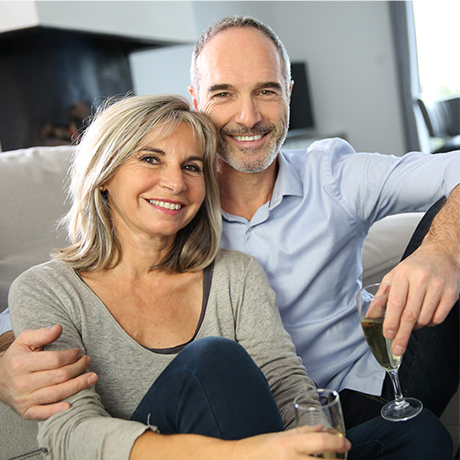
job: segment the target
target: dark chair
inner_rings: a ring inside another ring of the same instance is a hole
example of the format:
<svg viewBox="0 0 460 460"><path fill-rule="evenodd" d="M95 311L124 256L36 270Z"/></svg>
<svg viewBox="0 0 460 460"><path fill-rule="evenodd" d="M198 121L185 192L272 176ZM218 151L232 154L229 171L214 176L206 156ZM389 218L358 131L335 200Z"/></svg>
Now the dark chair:
<svg viewBox="0 0 460 460"><path fill-rule="evenodd" d="M434 150L432 153L441 153L456 150L460 150L460 97L455 97L437 100L433 102L429 102L421 98L417 100L431 138L437 138L442 141L442 145Z"/></svg>

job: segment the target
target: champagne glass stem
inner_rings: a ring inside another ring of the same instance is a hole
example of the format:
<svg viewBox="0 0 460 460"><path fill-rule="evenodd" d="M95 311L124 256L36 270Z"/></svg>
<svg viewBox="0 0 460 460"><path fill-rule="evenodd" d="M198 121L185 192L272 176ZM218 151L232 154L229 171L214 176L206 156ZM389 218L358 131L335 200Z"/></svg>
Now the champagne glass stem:
<svg viewBox="0 0 460 460"><path fill-rule="evenodd" d="M402 394L400 382L399 380L398 369L388 369L387 371L390 376L394 388L395 398L395 408L396 410L405 408L409 405L404 399L403 395Z"/></svg>

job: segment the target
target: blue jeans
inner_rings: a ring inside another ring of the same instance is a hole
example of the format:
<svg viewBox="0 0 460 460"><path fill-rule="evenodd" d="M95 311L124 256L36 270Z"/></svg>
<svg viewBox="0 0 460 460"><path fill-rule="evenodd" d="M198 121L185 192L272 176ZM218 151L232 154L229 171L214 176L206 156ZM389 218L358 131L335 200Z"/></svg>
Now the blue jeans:
<svg viewBox="0 0 460 460"><path fill-rule="evenodd" d="M216 337L209 337L194 341L183 349L153 384L140 403L130 419L157 426L162 434L193 433L228 440L234 440L265 433L283 431L284 427L278 408L263 374L245 350L232 340ZM347 436L354 445L349 456L350 460L371 460L375 459L398 460L422 459L451 460L452 448L450 437L435 416L425 409L420 415L410 422L398 423L385 422L381 417L348 431Z"/></svg>
<svg viewBox="0 0 460 460"><path fill-rule="evenodd" d="M460 361L459 352L459 302L457 301L445 321L440 325L433 327L426 327L413 332L403 359L399 372L402 391L405 396L412 396L420 399L427 408L439 417L458 388L459 380L459 365ZM345 389L340 393L344 414L346 426L351 428L375 417L379 416L380 410L385 403L394 399L394 390L390 379L387 374L380 398ZM445 199L441 199L429 209L417 227L402 258L404 259L417 249L428 231L434 217L444 204Z"/></svg>

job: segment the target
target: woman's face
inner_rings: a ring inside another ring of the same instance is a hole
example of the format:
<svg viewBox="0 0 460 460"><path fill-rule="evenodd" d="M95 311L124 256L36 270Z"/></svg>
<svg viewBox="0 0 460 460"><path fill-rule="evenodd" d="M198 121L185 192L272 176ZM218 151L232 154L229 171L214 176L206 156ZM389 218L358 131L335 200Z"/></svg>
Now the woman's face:
<svg viewBox="0 0 460 460"><path fill-rule="evenodd" d="M203 153L199 149L198 141L189 125L182 123L174 132L158 141L154 129L141 141L139 150L130 157L104 185L103 189L107 190L112 221L117 238L124 242L140 238L165 238L172 241L178 231L186 226L197 213L205 197L205 182L203 170Z"/></svg>

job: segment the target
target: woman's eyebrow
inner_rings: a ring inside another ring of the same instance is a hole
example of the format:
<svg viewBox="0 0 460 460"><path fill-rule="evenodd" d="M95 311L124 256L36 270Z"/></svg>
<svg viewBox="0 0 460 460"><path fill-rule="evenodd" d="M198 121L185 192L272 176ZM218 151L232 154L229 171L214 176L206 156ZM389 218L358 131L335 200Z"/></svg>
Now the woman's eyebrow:
<svg viewBox="0 0 460 460"><path fill-rule="evenodd" d="M144 151L148 152L157 153L161 155L165 155L167 153L161 149L153 147L151 147L145 146L147 147L142 147L138 150L140 151Z"/></svg>
<svg viewBox="0 0 460 460"><path fill-rule="evenodd" d="M166 153L164 150L158 148L145 146L147 147L144 147L140 148L138 152L146 152L159 154L165 157ZM203 163L204 163L204 158L200 156L194 155L189 156L191 157L187 157L185 161L199 161Z"/></svg>
<svg viewBox="0 0 460 460"><path fill-rule="evenodd" d="M189 157L188 157L186 161L199 161L203 163L204 163L204 161L203 157L197 156L191 156Z"/></svg>

